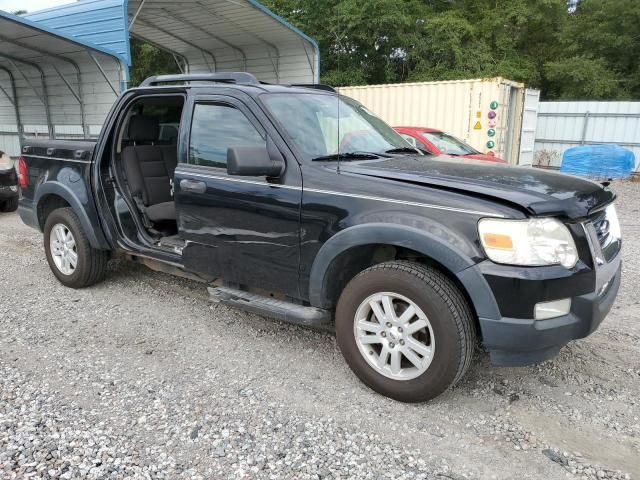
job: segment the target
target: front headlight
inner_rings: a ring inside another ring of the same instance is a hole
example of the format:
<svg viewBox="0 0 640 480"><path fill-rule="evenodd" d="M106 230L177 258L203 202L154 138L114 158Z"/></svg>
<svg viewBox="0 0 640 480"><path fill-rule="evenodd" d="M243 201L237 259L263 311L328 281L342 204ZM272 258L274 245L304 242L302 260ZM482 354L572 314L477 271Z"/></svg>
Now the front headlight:
<svg viewBox="0 0 640 480"><path fill-rule="evenodd" d="M558 220L553 218L537 218L525 220L510 220L489 218L480 220L478 225L479 235L486 254L494 262L504 264L530 266L539 266L559 264L567 268L575 266L578 260L578 255L574 240L566 226Z"/></svg>

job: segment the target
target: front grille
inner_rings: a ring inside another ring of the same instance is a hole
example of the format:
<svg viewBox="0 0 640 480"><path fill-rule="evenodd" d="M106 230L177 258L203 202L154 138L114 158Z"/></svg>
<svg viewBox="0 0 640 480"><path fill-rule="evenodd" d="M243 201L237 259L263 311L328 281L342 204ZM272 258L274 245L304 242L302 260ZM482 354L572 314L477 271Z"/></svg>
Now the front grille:
<svg viewBox="0 0 640 480"><path fill-rule="evenodd" d="M605 245L610 236L610 222L607 218L606 211L602 211L597 213L595 217L590 220L595 229L599 243L602 247Z"/></svg>
<svg viewBox="0 0 640 480"><path fill-rule="evenodd" d="M621 248L621 239L619 223L615 210L611 211L608 208L593 215L589 220L595 231L604 259L608 262L617 255Z"/></svg>

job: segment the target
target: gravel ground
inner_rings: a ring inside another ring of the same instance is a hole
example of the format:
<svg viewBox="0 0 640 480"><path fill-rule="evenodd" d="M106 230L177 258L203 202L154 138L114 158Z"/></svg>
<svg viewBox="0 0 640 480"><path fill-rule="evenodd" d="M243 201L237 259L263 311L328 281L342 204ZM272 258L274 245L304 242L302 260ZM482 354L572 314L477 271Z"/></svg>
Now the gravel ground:
<svg viewBox="0 0 640 480"><path fill-rule="evenodd" d="M0 478L315 478L554 479L640 478L640 324L638 320L640 261L634 254L640 243L640 184L618 184L619 206L625 237L623 286L613 311L595 335L567 346L556 359L533 367L503 369L491 366L485 354L477 354L475 363L459 386L427 404L405 405L370 392L348 370L331 335L305 330L209 303L204 286L122 262L113 265L106 282L81 292L63 288L49 272L39 233L24 226L15 214L0 214Z"/></svg>

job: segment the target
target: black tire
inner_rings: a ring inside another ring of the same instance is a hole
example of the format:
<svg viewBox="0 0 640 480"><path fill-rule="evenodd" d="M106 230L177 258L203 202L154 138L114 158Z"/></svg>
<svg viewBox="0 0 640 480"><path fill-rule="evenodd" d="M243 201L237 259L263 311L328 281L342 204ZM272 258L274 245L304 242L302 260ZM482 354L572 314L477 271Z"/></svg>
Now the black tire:
<svg viewBox="0 0 640 480"><path fill-rule="evenodd" d="M433 399L458 382L465 374L472 360L476 338L473 314L464 296L451 280L436 269L420 264L401 261L393 261L379 264L365 270L352 279L341 294L336 311L336 327L337 343L350 368L366 385L381 394L403 402L419 402ZM392 292L410 299L425 313L432 327L435 347L431 363L423 374L412 379L402 380L390 378L375 370L366 360L357 345L354 330L354 319L358 308L369 296L381 292Z"/></svg>
<svg viewBox="0 0 640 480"><path fill-rule="evenodd" d="M96 249L91 246L78 218L71 208L61 208L53 211L46 219L44 231L44 244L47 260L53 273L60 282L67 287L76 289L91 286L101 281L106 273L110 252ZM53 227L58 224L62 224L73 234L77 257L77 264L73 273L66 275L57 267L53 259L50 244L50 238Z"/></svg>
<svg viewBox="0 0 640 480"><path fill-rule="evenodd" d="M16 196L4 201L5 202L0 202L0 211L3 212L7 213L16 211L18 207L18 197Z"/></svg>

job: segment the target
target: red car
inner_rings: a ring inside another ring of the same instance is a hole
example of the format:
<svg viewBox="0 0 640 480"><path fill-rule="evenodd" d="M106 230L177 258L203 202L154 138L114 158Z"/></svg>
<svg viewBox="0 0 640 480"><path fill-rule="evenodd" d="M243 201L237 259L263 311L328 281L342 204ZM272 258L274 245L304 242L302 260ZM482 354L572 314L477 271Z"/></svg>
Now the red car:
<svg viewBox="0 0 640 480"><path fill-rule="evenodd" d="M446 155L454 157L460 157L500 163L507 163L506 161L493 155L484 154L458 139L446 133L436 129L420 127L392 127L399 133L410 143L424 152L439 155Z"/></svg>

